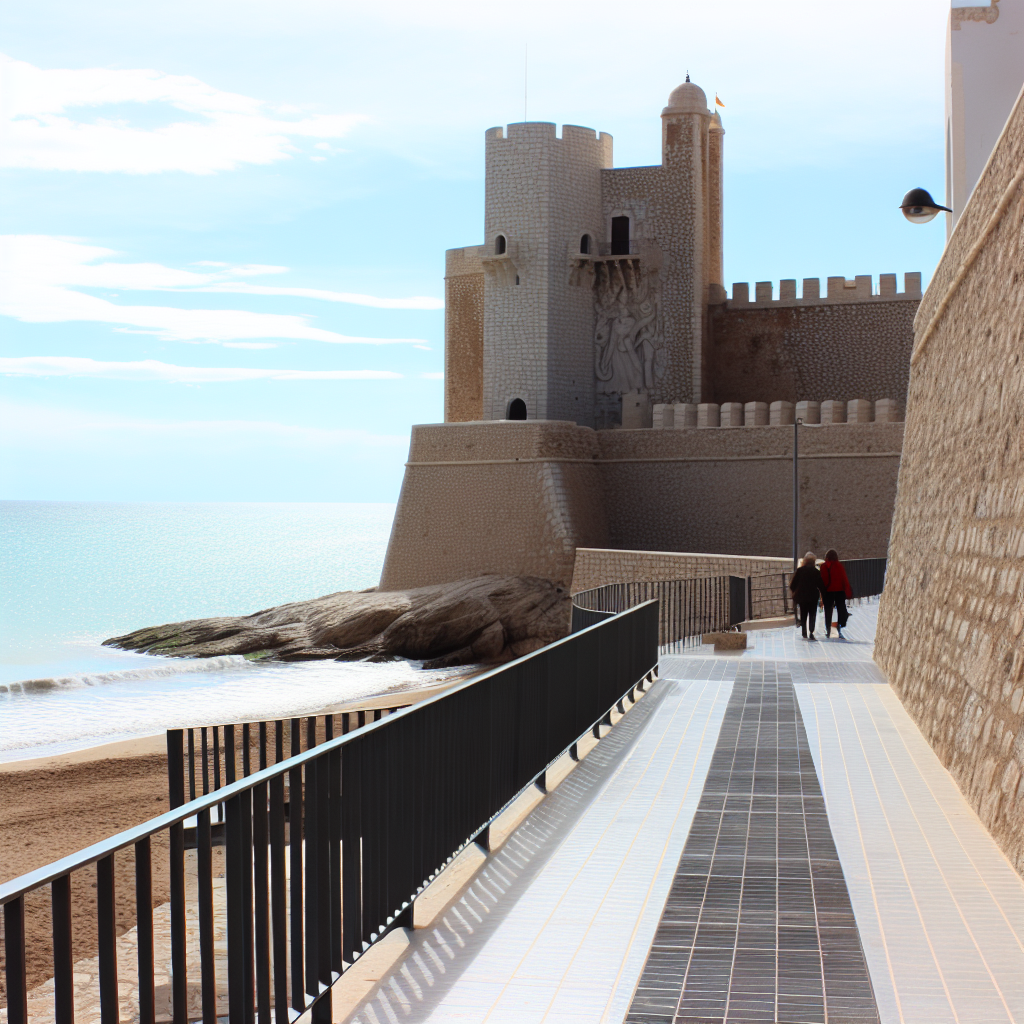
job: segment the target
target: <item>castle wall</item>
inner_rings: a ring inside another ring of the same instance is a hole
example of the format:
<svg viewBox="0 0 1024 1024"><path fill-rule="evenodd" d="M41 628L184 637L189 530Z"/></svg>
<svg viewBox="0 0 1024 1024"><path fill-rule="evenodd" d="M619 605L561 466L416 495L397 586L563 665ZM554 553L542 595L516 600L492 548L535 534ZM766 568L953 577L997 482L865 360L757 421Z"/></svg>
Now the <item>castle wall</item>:
<svg viewBox="0 0 1024 1024"><path fill-rule="evenodd" d="M598 432L603 492L611 547L624 549L715 553L783 557L792 555L792 426L675 430L627 430ZM903 423L841 424L800 428L800 549L820 552L834 546L845 559L886 555L903 434Z"/></svg>
<svg viewBox="0 0 1024 1024"><path fill-rule="evenodd" d="M570 586L577 546L607 546L607 532L594 457L597 449L595 432L570 422L520 422L445 424L413 427L410 453L380 583L381 590L397 590L467 578L488 573L541 576Z"/></svg>
<svg viewBox="0 0 1024 1024"><path fill-rule="evenodd" d="M589 289L570 284L570 254L584 233L601 238L600 170L611 163L612 137L579 126L563 126L561 139L556 137L556 125L548 123L518 123L486 132L486 172L484 286L484 380L483 419L504 419L511 398L525 400L529 419L569 420L588 425L593 424L593 296ZM506 253L497 254L495 242L500 234L506 238Z"/></svg>
<svg viewBox="0 0 1024 1024"><path fill-rule="evenodd" d="M829 278L827 295L819 297L819 279L804 279L802 299L796 299L796 280L781 281L779 298L772 299L772 283L759 281L752 301L747 284L733 284L733 299L709 308L710 395L705 401L810 401L894 398L903 406L908 385L910 353L913 341L913 321L920 299L920 274L906 274L904 292L896 292L896 275L881 275L878 291L873 293L871 277Z"/></svg>
<svg viewBox="0 0 1024 1024"><path fill-rule="evenodd" d="M411 449L380 587L395 590L464 578L488 572L536 575L571 584L577 547L784 557L792 555L792 427L594 431L568 422L524 422L423 425L414 428ZM902 436L903 423L851 423L800 428L801 549L824 550L834 545L847 558L880 556L886 553Z"/></svg>
<svg viewBox="0 0 1024 1024"><path fill-rule="evenodd" d="M725 575L746 576L790 571L792 567L792 558L763 558L696 553L577 548L571 592L574 593L612 583L631 582L651 582Z"/></svg>
<svg viewBox="0 0 1024 1024"><path fill-rule="evenodd" d="M483 245L446 251L445 298L445 422L483 420L483 375L484 270L481 261Z"/></svg>
<svg viewBox="0 0 1024 1024"><path fill-rule="evenodd" d="M897 693L974 808L1019 871L1024 874L1024 429L1024 283L1020 272L1024 224L1024 103L1020 98L953 234L918 311L906 417L906 435L894 518L887 581L881 601L875 656Z"/></svg>

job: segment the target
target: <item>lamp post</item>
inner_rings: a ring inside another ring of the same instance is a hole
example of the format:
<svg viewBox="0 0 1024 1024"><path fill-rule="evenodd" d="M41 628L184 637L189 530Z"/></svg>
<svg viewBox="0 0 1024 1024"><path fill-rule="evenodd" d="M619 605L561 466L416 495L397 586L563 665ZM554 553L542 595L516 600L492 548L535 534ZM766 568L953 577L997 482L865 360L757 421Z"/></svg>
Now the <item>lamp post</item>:
<svg viewBox="0 0 1024 1024"><path fill-rule="evenodd" d="M798 434L799 428L802 424L802 419L798 418L794 422L793 463L793 569L795 573L798 566L798 540L799 518L799 488L798 465Z"/></svg>

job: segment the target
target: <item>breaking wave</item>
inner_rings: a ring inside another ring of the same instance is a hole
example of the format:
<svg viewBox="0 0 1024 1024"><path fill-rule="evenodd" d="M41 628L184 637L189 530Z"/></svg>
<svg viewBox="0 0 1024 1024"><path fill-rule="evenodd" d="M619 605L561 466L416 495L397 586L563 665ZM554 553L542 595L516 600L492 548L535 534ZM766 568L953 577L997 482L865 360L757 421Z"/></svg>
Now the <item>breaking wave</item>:
<svg viewBox="0 0 1024 1024"><path fill-rule="evenodd" d="M225 672L250 669L253 665L240 655L232 655L207 659L183 660L158 665L122 670L76 674L58 677L34 679L0 684L0 696L6 695L11 696L37 694L55 690L162 679L202 673Z"/></svg>

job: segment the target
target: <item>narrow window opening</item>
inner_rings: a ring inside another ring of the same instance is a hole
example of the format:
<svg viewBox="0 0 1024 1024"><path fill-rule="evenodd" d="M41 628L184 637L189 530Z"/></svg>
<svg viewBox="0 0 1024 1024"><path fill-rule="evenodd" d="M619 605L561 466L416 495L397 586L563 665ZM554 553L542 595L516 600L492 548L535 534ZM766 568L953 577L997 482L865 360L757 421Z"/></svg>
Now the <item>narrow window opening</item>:
<svg viewBox="0 0 1024 1024"><path fill-rule="evenodd" d="M495 243L495 255L501 255L506 253L506 239L504 235L499 234L496 238Z"/></svg>
<svg viewBox="0 0 1024 1024"><path fill-rule="evenodd" d="M612 237L611 241L612 249L612 255L629 255L630 227L630 218L626 216L612 217L611 225Z"/></svg>
<svg viewBox="0 0 1024 1024"><path fill-rule="evenodd" d="M519 275L516 275L515 281L515 285L518 286L520 285L520 279Z"/></svg>
<svg viewBox="0 0 1024 1024"><path fill-rule="evenodd" d="M520 398L515 398L509 403L507 419L512 420L527 420L527 408L525 402Z"/></svg>
<svg viewBox="0 0 1024 1024"><path fill-rule="evenodd" d="M580 248L579 250L581 254L590 254L591 250L591 238L589 234L585 234L581 237L580 244Z"/></svg>

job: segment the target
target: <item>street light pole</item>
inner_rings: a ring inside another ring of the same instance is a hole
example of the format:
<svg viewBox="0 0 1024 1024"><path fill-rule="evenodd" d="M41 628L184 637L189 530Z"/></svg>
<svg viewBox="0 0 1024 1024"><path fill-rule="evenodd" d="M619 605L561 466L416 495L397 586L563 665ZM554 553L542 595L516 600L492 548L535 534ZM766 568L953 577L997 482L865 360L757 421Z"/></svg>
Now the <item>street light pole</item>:
<svg viewBox="0 0 1024 1024"><path fill-rule="evenodd" d="M795 573L798 566L798 540L799 518L799 489L798 466L798 433L799 427L802 423L802 419L798 418L794 422L793 463L793 569Z"/></svg>

